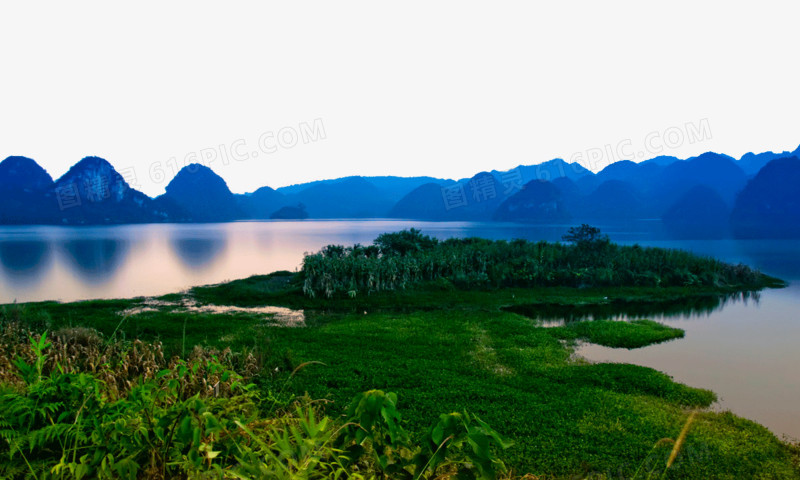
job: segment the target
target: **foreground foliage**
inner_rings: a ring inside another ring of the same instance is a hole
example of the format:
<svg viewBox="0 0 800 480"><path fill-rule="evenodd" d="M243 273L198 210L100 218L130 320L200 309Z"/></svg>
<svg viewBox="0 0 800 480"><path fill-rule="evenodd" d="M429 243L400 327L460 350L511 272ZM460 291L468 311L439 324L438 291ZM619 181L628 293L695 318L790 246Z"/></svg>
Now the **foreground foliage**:
<svg viewBox="0 0 800 480"><path fill-rule="evenodd" d="M341 422L326 416L307 398L293 399L276 407L274 395L266 402L262 391L213 355L187 362L173 358L166 368L151 375L149 369L157 355L136 355L137 350L158 351L158 345L109 343L105 349L108 362L138 367L139 375L128 375L126 390L82 370L86 365L52 363L49 352L66 350L63 337L51 343L45 335L28 335L29 362L22 356L15 357L13 369L4 364L0 394L0 436L1 478L122 478L127 479L202 478L371 478L388 475L394 478L430 478L448 472L467 478L495 478L507 468L494 454L511 446L486 423L465 412L442 415L426 434L414 439L403 427L395 394L372 389L355 397ZM2 339L6 351L26 351L19 343L21 326L5 322Z"/></svg>

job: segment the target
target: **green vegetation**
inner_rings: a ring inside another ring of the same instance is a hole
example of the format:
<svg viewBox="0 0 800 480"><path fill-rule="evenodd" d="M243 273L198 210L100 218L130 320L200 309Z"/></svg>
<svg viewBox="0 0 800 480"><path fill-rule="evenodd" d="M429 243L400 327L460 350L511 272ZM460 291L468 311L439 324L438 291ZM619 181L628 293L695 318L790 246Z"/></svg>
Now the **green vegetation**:
<svg viewBox="0 0 800 480"><path fill-rule="evenodd" d="M50 342L46 334L36 335L3 312L0 348L10 356L3 357L0 397L0 437L4 442L0 446L2 478L121 478L125 479L206 478L373 478L387 475L400 478L431 478L448 473L471 478L495 478L507 468L494 454L512 445L483 421L467 412L444 414L426 432L414 438L404 429L395 394L373 389L354 397L341 423L320 413L319 407L307 397L280 400L281 393L268 388L264 393L233 368L238 365L250 378L256 374L253 355L243 357L196 347L188 362L175 357L167 360L159 343L103 341L94 330L83 328L61 330ZM299 365L293 375L306 365Z"/></svg>
<svg viewBox="0 0 800 480"><path fill-rule="evenodd" d="M615 348L637 348L678 338L682 338L685 332L680 329L671 327L649 320L619 321L601 320L583 321L569 323L565 326L552 329L551 334L563 339L580 339L597 344Z"/></svg>
<svg viewBox="0 0 800 480"><path fill-rule="evenodd" d="M488 288L569 286L574 287L609 287L632 286L669 287L734 287L741 290L762 288L774 280L744 265L733 266L713 259L700 257L684 251L617 245L587 227L590 231L572 231L567 237L576 240L572 245L558 243L498 240L494 241L476 238L457 239L453 238L440 242L413 229L379 236L374 245L348 247L329 245L316 254L306 256L303 263L303 292L310 297L324 296L328 299L341 292L351 296L416 287L427 282L465 289Z"/></svg>
<svg viewBox="0 0 800 480"><path fill-rule="evenodd" d="M405 288L350 292L336 288L332 296L304 294L308 273L278 272L152 299L30 304L0 308L0 430L4 475L14 478L57 478L52 469L88 471L88 477L118 478L136 463L140 479L197 476L240 478L384 478L432 477L461 471L463 476L549 478L798 478L798 450L749 420L704 409L716 399L712 392L680 384L654 369L624 364L591 364L572 358L572 339L630 348L680 336L683 332L648 321L605 321L567 322L563 327L543 328L537 318L568 318L571 311L595 318L627 312L657 314L659 309L713 309L735 292L773 281L746 269L694 258L698 279L715 272L718 282L655 287L636 284L575 286L573 276L562 286L507 286L493 290L492 282L473 285L442 276L408 283ZM436 242L409 231L382 237L367 258L402 263L452 249L466 253L482 244L491 252L522 253L539 245L480 241ZM302 328L283 328L277 316L254 308L266 305L303 309ZM356 260L343 247L340 255L319 254L334 267ZM577 256L576 246L544 244L541 251ZM231 311L186 309L211 305L237 307ZM653 251L655 257L675 259L688 255ZM39 333L46 331L52 344L44 349ZM684 426L677 457L668 461ZM16 413L30 407L26 417Z"/></svg>

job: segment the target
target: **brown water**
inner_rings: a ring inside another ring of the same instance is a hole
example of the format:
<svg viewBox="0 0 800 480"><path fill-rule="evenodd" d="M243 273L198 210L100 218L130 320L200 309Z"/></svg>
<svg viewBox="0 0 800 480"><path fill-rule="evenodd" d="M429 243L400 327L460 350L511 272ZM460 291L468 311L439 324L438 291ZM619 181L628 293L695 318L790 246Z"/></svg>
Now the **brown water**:
<svg viewBox="0 0 800 480"><path fill-rule="evenodd" d="M327 244L369 243L380 233L414 227L441 238L471 236L502 239L558 240L568 225L530 226L511 224L457 222L443 223L373 220L366 221L246 222L198 225L135 225L108 227L0 227L0 302L153 296L178 291L197 285L214 283L282 269L293 270L299 267L304 252L314 251ZM666 240L645 225L602 227L614 241L684 249L734 262L742 262L795 283L786 289L761 292L759 301L730 301L718 306L672 310L670 316L648 311L648 317L685 329L686 338L630 351L585 344L577 352L590 360L629 362L656 368L687 384L713 390L722 398L716 408L728 409L765 425L778 434L800 437L800 241L748 241L726 240L704 241Z"/></svg>

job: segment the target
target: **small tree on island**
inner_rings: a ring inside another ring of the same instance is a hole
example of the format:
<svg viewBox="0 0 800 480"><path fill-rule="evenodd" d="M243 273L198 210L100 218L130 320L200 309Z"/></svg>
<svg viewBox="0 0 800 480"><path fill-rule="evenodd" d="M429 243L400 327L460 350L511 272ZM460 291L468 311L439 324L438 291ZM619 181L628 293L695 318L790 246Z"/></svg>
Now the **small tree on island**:
<svg viewBox="0 0 800 480"><path fill-rule="evenodd" d="M591 226L587 224L583 224L578 227L570 227L565 235L562 236L562 240L573 243L579 246L600 244L609 242L609 237L601 232L599 228Z"/></svg>
<svg viewBox="0 0 800 480"><path fill-rule="evenodd" d="M399 232L381 234L376 239L374 243L380 250L381 254L386 255L406 255L411 253L415 253L431 249L439 243L437 239L423 234L419 229L412 228L407 230L403 230Z"/></svg>

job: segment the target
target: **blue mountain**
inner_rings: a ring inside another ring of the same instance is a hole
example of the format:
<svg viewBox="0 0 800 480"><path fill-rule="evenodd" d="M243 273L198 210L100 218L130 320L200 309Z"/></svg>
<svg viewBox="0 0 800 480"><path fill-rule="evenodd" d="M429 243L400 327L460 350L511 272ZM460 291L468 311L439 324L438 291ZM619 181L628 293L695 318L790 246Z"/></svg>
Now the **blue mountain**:
<svg viewBox="0 0 800 480"><path fill-rule="evenodd" d="M504 184L493 174L488 172L481 172L468 179L464 179L456 183L445 185L429 183L419 187L404 197L391 208L388 213L388 218L399 218L437 220L464 220L481 221L490 220L498 207L508 196L512 192L508 189L514 185ZM512 191L519 191L521 185Z"/></svg>
<svg viewBox="0 0 800 480"><path fill-rule="evenodd" d="M54 183L50 175L32 159L20 156L11 156L0 162L0 224L15 224L50 223L56 212L52 191Z"/></svg>
<svg viewBox="0 0 800 480"><path fill-rule="evenodd" d="M494 220L537 223L545 223L565 221L569 219L570 215L564 205L561 191L551 182L544 180L533 180L524 185L523 189L506 200L500 205L494 215Z"/></svg>
<svg viewBox="0 0 800 480"><path fill-rule="evenodd" d="M286 205L287 201L285 195L269 187L265 186L258 189L252 193L240 195L235 195L239 209L243 212L245 218L250 219L267 219L272 218L272 214Z"/></svg>
<svg viewBox="0 0 800 480"><path fill-rule="evenodd" d="M401 199L391 208L387 215L388 218L395 218L414 219L436 221L444 221L452 218L445 203L445 196L443 186L437 183L428 183L416 188Z"/></svg>
<svg viewBox="0 0 800 480"><path fill-rule="evenodd" d="M707 186L695 186L682 195L674 204L669 207L662 217L665 228L672 237L697 239L720 238L728 236L730 232L730 225L729 220L731 209L718 192Z"/></svg>
<svg viewBox="0 0 800 480"><path fill-rule="evenodd" d="M642 219L646 216L642 194L633 183L626 181L613 179L604 182L592 193L583 197L580 201L571 202L571 212L574 217L591 221L628 220Z"/></svg>
<svg viewBox="0 0 800 480"><path fill-rule="evenodd" d="M244 215L234 195L229 189L225 181L209 168L200 164L191 164L182 168L166 187L166 193L158 199L165 203L175 205L187 213L190 220L197 222L224 222L242 218Z"/></svg>
<svg viewBox="0 0 800 480"><path fill-rule="evenodd" d="M74 165L54 183L52 207L57 209L52 223L71 224L108 224L161 222L171 220L173 212L144 194L130 187L124 179L109 162L99 157L90 156L84 158Z"/></svg>
<svg viewBox="0 0 800 480"><path fill-rule="evenodd" d="M312 185L294 194L285 194L286 205L291 206L302 204L306 207L309 218L376 218L385 217L395 203L388 194L363 177L349 177L335 182L320 182Z"/></svg>
<svg viewBox="0 0 800 480"><path fill-rule="evenodd" d="M766 164L775 159L793 156L800 154L800 145L794 152L785 151L778 153L770 151L757 154L749 152L744 155L739 159L738 164L748 176L752 176L758 173Z"/></svg>
<svg viewBox="0 0 800 480"><path fill-rule="evenodd" d="M675 162L665 167L654 180L654 186L648 193L650 209L660 216L681 197L694 187L699 186L706 186L717 192L727 205L732 205L736 195L743 188L747 181L747 176L732 157L711 152L707 152L699 156L682 161Z"/></svg>
<svg viewBox="0 0 800 480"><path fill-rule="evenodd" d="M793 156L773 160L763 167L755 177L749 181L737 198L731 216L731 221L735 236L750 238L789 237L800 237L800 188L800 158Z"/></svg>
<svg viewBox="0 0 800 480"><path fill-rule="evenodd" d="M278 218L402 218L442 221L462 220L483 221L559 222L575 219L588 222L661 218L672 235L708 238L725 234L731 225L738 236L800 236L796 189L799 149L794 152L747 154L738 160L726 155L710 152L685 160L664 156L638 163L623 161L612 163L596 175L579 165L556 159L537 165L521 165L510 170L483 172L457 181L425 177L345 177L274 189L265 186L247 194L233 194L223 179L207 167L197 164L185 166L168 185L165 194L153 199L131 187L109 162L99 157L85 157L56 181L31 158L12 156L0 162L0 224L27 223L56 224L104 224L154 222L207 222Z"/></svg>
<svg viewBox="0 0 800 480"><path fill-rule="evenodd" d="M278 188L277 191L282 194L288 196L298 194L312 187L323 185L329 185L352 181L358 179L362 179L369 183L380 191L382 196L393 202L396 202L408 193L422 185L429 183L434 183L445 184L452 183L452 180L447 180L424 176L416 177L376 176L351 176L334 179L315 181Z"/></svg>

